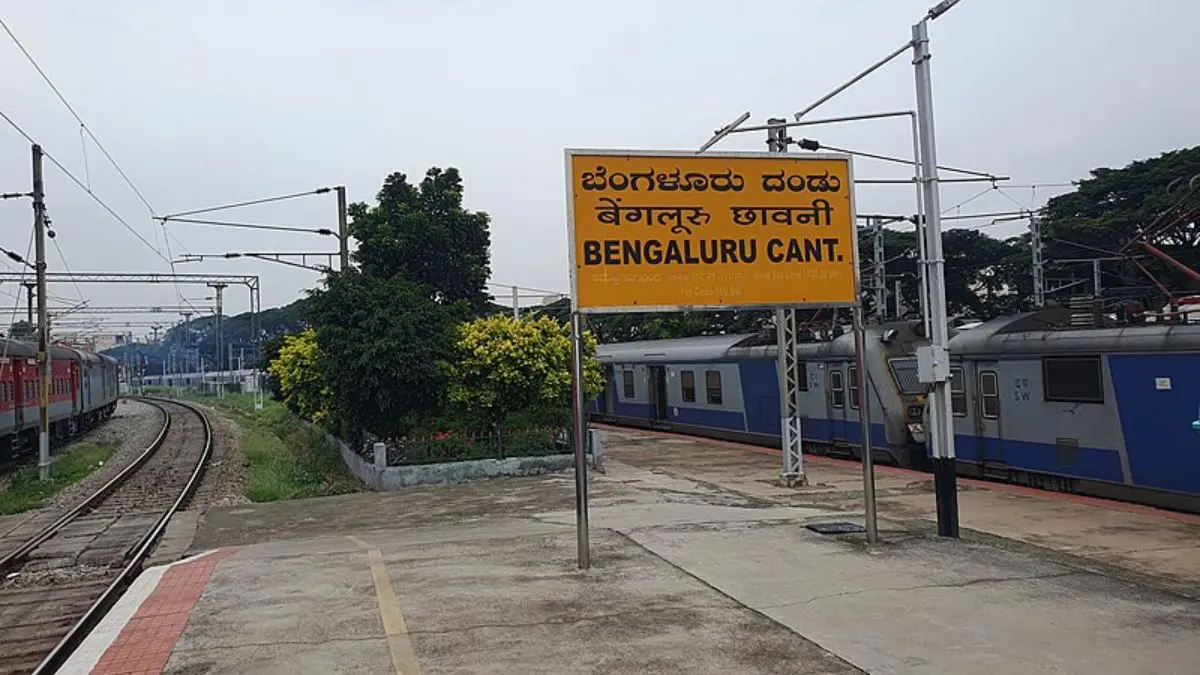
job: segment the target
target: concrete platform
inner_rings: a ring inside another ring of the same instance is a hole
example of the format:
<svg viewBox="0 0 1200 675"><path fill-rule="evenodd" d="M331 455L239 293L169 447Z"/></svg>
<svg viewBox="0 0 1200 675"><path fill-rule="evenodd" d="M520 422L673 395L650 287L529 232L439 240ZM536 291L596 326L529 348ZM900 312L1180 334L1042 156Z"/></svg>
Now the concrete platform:
<svg viewBox="0 0 1200 675"><path fill-rule="evenodd" d="M922 475L880 471L883 543L869 548L859 535L820 535L804 528L805 523L861 520L853 465L809 462L811 488L785 489L772 485L777 459L740 447L621 432L608 434L608 474L592 478L592 569L576 570L572 475L555 475L213 510L200 521L192 547L216 552L146 573L62 672L77 673L644 673L944 673L957 675L1047 672L1114 675L1200 672L1200 577L1191 558L1200 534L1200 518L964 483L963 520L970 528L960 540L938 539L923 509L933 505Z"/></svg>

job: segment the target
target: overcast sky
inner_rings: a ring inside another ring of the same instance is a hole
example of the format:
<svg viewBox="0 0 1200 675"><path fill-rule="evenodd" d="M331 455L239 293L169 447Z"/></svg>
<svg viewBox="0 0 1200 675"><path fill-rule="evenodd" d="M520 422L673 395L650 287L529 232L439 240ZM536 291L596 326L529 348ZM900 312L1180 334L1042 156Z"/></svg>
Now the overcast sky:
<svg viewBox="0 0 1200 675"><path fill-rule="evenodd" d="M744 110L759 124L770 116L789 116L905 42L931 0L612 0L602 3L520 0L414 0L158 1L5 0L1 15L159 214L340 184L347 185L350 201L372 201L386 173L400 170L418 179L429 166L457 166L465 178L467 206L491 213L493 281L568 291L563 147L694 149ZM1014 189L986 194L962 209L973 213L1039 205L1063 188L1028 188L1078 179L1096 166L1116 166L1197 143L1200 95L1194 84L1200 55L1192 46L1200 5L1193 0L966 0L930 27L939 162L1013 177ZM337 250L330 238L170 224L170 239L90 141L84 150L77 123L7 36L0 34L0 107L152 244L143 244L52 165L46 169L47 201L66 266L75 271L168 271L164 258L189 252ZM911 60L906 54L810 115L816 117L911 108L914 100ZM911 156L907 121L894 120L810 129L792 134L856 150ZM288 303L319 275L268 263L215 261L178 265L177 271L261 274L264 307ZM223 213L224 218L312 227L336 225L335 199L328 195ZM82 293L94 305L171 304L173 287L65 286L51 288L66 302ZM0 120L0 191L29 190L29 143ZM859 212L913 212L913 189L905 186L862 186L857 193ZM31 218L27 199L0 202L1 246L25 253ZM856 177L899 177L905 168L858 159ZM945 186L941 202L948 209L987 185ZM723 141L719 149L764 149L764 135L748 134ZM246 293L230 290L227 312L245 311ZM1020 232L1021 223L988 228L1001 237ZM2 285L0 302L15 303L13 284ZM63 258L50 246L50 269L62 270ZM189 299L212 291L183 289Z"/></svg>

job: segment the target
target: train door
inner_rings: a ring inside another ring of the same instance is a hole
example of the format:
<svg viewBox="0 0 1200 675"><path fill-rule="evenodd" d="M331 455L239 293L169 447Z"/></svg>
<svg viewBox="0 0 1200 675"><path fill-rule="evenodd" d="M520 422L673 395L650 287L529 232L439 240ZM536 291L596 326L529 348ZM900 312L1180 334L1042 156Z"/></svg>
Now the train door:
<svg viewBox="0 0 1200 675"><path fill-rule="evenodd" d="M662 421L668 419L667 389L666 384L666 366L648 366L649 388L649 398L653 419Z"/></svg>
<svg viewBox="0 0 1200 675"><path fill-rule="evenodd" d="M26 367L24 358L13 358L10 364L13 370L14 410L14 432L22 429L25 421L25 407L28 403L28 391L26 377Z"/></svg>
<svg viewBox="0 0 1200 675"><path fill-rule="evenodd" d="M82 387L82 381L86 376L86 372L83 367L86 362L82 360L77 362L72 361L67 382L64 383L64 387L71 400L74 414L79 415L84 409L84 405Z"/></svg>
<svg viewBox="0 0 1200 675"><path fill-rule="evenodd" d="M999 379L994 362L988 363L980 362L977 367L975 409L979 455L985 474L990 466L1005 466L1003 447L1002 426L1000 422L1000 402Z"/></svg>
<svg viewBox="0 0 1200 675"><path fill-rule="evenodd" d="M828 363L828 385L829 389L828 404L830 429L829 434L829 440L836 446L844 448L848 443L846 407L848 406L846 372L841 363L832 363Z"/></svg>
<svg viewBox="0 0 1200 675"><path fill-rule="evenodd" d="M85 362L82 366L82 374L79 379L82 392L81 401L82 399L82 409L90 411L93 407L92 386L92 381L94 373L99 369L94 366L88 367Z"/></svg>
<svg viewBox="0 0 1200 675"><path fill-rule="evenodd" d="M614 367L610 364L603 364L604 387L599 395L597 410L603 414L611 414L613 411L612 401L614 400L616 384L614 374Z"/></svg>

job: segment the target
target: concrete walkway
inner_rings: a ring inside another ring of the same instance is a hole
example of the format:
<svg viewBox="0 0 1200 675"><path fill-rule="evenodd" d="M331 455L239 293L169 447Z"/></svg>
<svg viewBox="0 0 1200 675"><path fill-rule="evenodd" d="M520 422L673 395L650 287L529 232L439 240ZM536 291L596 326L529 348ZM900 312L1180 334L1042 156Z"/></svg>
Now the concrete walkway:
<svg viewBox="0 0 1200 675"><path fill-rule="evenodd" d="M849 468L811 463L812 489L783 491L758 464L772 458L721 445L669 443L644 435L625 445L610 437L608 473L592 480L592 570L576 570L572 475L565 474L215 510L204 516L192 548L219 552L144 577L63 672L272 673L944 673L954 675L1025 673L1196 674L1200 656L1200 593L1186 561L1143 565L1115 533L1135 530L1139 547L1188 555L1179 540L1200 535L1200 524L1156 512L966 486L974 505L1041 515L1036 531L1070 532L1071 545L1055 548L968 529L961 540L938 539L929 520L914 515L919 499L932 499L912 476L890 474L880 481L884 544L868 548L860 535L819 535L805 524L862 519ZM1020 529L994 510L984 518ZM964 522L980 517L964 508Z"/></svg>

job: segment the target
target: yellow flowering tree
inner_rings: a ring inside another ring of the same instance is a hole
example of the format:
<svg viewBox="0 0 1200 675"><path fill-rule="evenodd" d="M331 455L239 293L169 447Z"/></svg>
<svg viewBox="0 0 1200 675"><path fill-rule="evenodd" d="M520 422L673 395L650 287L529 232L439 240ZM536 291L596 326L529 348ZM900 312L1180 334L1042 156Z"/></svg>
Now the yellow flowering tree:
<svg viewBox="0 0 1200 675"><path fill-rule="evenodd" d="M279 380L284 403L297 414L319 425L328 422L328 401L330 393L322 376L318 362L320 357L315 330L307 329L302 332L286 336L277 357L270 362L267 370Z"/></svg>
<svg viewBox="0 0 1200 675"><path fill-rule="evenodd" d="M532 319L515 319L506 315L494 315L460 325L456 344L457 356L449 366L449 385L447 394L451 404L469 418L493 426L519 419L528 422L533 420L558 421L571 407L571 344L569 328L547 317ZM585 334L584 365L585 390L590 398L603 390L603 377L601 367L596 357L596 339L590 334Z"/></svg>

